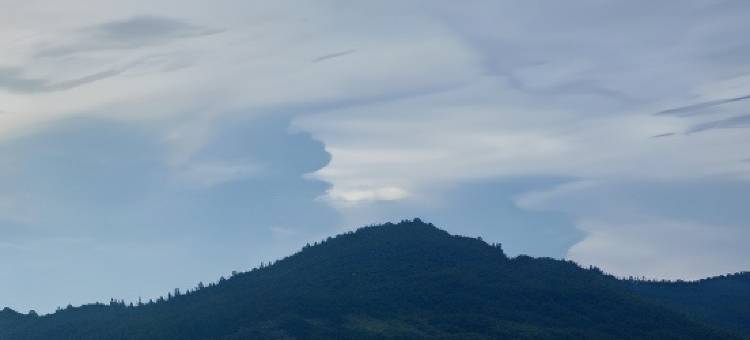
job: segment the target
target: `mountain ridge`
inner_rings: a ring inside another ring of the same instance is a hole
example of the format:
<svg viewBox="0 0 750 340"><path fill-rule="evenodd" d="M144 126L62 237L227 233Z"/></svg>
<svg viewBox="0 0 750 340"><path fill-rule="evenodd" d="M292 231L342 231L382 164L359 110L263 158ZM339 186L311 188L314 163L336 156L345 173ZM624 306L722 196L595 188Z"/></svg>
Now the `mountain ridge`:
<svg viewBox="0 0 750 340"><path fill-rule="evenodd" d="M509 258L499 245L489 245L480 239L453 235L419 219L365 227L317 242L275 263L250 270L190 292L170 294L167 299L131 307L119 302L72 307L44 316L32 316L4 310L0 313L0 339L241 339L250 338L287 339L346 338L369 339L394 338L482 339L499 338L538 339L550 338L735 339L747 338L740 323L723 323L687 308L680 309L658 289L638 290L645 282L617 280L595 268L585 269L570 261L522 256Z"/></svg>

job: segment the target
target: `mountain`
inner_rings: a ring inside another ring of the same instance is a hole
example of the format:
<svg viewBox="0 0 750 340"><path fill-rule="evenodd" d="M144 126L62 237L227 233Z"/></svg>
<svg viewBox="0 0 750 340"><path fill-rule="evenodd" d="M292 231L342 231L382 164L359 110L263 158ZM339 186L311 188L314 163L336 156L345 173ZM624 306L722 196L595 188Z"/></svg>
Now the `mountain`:
<svg viewBox="0 0 750 340"><path fill-rule="evenodd" d="M303 248L300 252L269 265L242 273L187 293L176 292L157 302L128 306L121 302L70 307L45 316L19 314L7 308L0 312L0 340L46 339L162 339L552 339L747 339L750 332L736 331L747 318L734 313L750 311L746 297L750 287L746 279L736 284L699 284L686 289L668 284L617 280L595 268L584 269L569 261L523 256L508 259L499 245L489 245L480 239L452 235L429 224L417 219L362 228ZM746 299L724 305L724 300L703 304L702 299L722 295L723 287L732 287L727 295Z"/></svg>

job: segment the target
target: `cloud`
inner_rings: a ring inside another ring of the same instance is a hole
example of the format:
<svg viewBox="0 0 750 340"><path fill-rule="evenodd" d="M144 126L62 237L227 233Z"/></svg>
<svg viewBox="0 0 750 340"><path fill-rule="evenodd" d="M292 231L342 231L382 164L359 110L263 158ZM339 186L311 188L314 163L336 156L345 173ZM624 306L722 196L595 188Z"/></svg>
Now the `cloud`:
<svg viewBox="0 0 750 340"><path fill-rule="evenodd" d="M531 176L602 179L636 178L641 180L691 178L720 175L742 178L748 169L736 168L736 145L748 143L748 135L739 132L708 136L692 135L681 138L655 140L651 137L669 131L688 130L693 123L672 117L656 117L646 113L642 115L610 115L591 117L580 112L550 107L533 96L513 90L497 79L488 79L476 85L392 102L351 107L295 119L296 126L312 132L318 139L325 141L333 159L329 165L315 173L316 177L332 183L337 197L346 198L340 193L373 190L382 187L398 187L418 196L432 186L486 179ZM679 150L692 150L689 155Z"/></svg>
<svg viewBox="0 0 750 340"><path fill-rule="evenodd" d="M750 99L750 95L746 95L737 97L721 99L683 106L660 111L655 114L660 115L665 115L688 116L706 113L706 110L722 105L738 102Z"/></svg>
<svg viewBox="0 0 750 340"><path fill-rule="evenodd" d="M328 54L317 57L313 59L313 62L321 62L327 60L336 58L348 55L356 52L356 50L352 49L348 50L346 50L338 52Z"/></svg>
<svg viewBox="0 0 750 340"><path fill-rule="evenodd" d="M332 189L328 194L329 198L335 201L342 201L346 204L350 204L371 201L379 201L381 200L386 201L403 199L409 196L409 193L404 189L396 187L382 187L378 188L359 190L354 189L340 192Z"/></svg>
<svg viewBox="0 0 750 340"><path fill-rule="evenodd" d="M552 189L527 192L517 197L516 204L525 209L535 211L555 211L569 215L584 236L567 251L566 257L586 265L593 264L613 273L624 276L645 276L651 278L694 279L743 270L750 265L747 259L750 254L742 241L750 235L747 222L750 215L741 202L749 199L748 183L740 184L724 181L702 181L664 183L608 182L579 181L562 184Z"/></svg>
<svg viewBox="0 0 750 340"><path fill-rule="evenodd" d="M78 32L78 38L72 43L43 48L37 52L37 57L63 57L71 54L108 49L132 49L151 45L168 43L177 40L219 33L221 30L204 28L175 19L155 16L136 16L123 20L118 20L107 22L83 29Z"/></svg>
<svg viewBox="0 0 750 340"><path fill-rule="evenodd" d="M746 115L738 116L699 124L692 127L688 131L688 133L695 133L715 129L740 128L750 128L750 114Z"/></svg>
<svg viewBox="0 0 750 340"><path fill-rule="evenodd" d="M395 35L362 26L387 28L392 23L380 16L366 17L367 10L355 7L345 9L329 4L307 6L283 4L258 6L244 4L231 10L216 10L221 4L207 6L199 2L184 3L176 8L160 2L152 3L135 1L123 6L93 2L85 3L96 17L80 18L77 13L65 7L49 8L59 19L47 25L25 25L43 14L38 9L19 5L16 13L33 39L21 39L6 49L14 51L7 66L24 71L15 78L36 80L36 88L91 76L107 70L119 70L118 74L96 82L96 86L58 87L58 91L39 93L0 93L3 110L12 113L0 119L0 139L58 119L84 115L106 116L126 120L150 120L158 122L166 117L177 117L176 124L202 116L230 115L236 112L256 116L271 114L303 114L323 108L345 106L352 103L374 102L436 91L459 85L482 70L474 65L474 54L455 39L445 36L436 25L422 20L392 19L412 28ZM352 53L334 63L310 62L323 50L338 51L343 46L351 46ZM411 61L425 55L434 56L416 65ZM332 25L352 28L347 32L331 29ZM340 10L352 12L347 15L328 15ZM206 16L206 7L210 7L214 15Z"/></svg>
<svg viewBox="0 0 750 340"><path fill-rule="evenodd" d="M174 38L188 37L203 34L211 31L200 28L182 21L168 18L151 16L136 16L125 20L108 22L88 29L95 35L100 37L104 40L108 40L126 42L136 41L137 42L147 39L155 39Z"/></svg>
<svg viewBox="0 0 750 340"><path fill-rule="evenodd" d="M577 224L586 234L584 239L570 248L566 257L583 265L595 265L621 276L633 276L660 279L699 279L738 271L750 267L747 252L743 241L750 237L750 231L745 228L728 227L719 225L701 225L687 220L661 220L646 217L632 221L615 221L581 220Z"/></svg>
<svg viewBox="0 0 750 340"><path fill-rule="evenodd" d="M4 69L0 68L0 87L12 92L31 93L58 91L62 91L115 76L123 72L126 69L115 69L107 70L83 76L75 79L71 79L58 82L51 82L46 80L34 78L27 78L22 75L22 70L13 68L8 68Z"/></svg>
<svg viewBox="0 0 750 340"><path fill-rule="evenodd" d="M664 133L652 136L650 137L655 138L660 138L673 136L676 134L672 132L668 132L670 133Z"/></svg>

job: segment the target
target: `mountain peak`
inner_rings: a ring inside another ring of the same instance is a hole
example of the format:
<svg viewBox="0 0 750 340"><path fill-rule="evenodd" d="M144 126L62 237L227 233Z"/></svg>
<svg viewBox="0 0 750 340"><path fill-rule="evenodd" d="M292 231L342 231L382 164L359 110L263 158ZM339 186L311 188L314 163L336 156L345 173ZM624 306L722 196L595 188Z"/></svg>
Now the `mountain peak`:
<svg viewBox="0 0 750 340"><path fill-rule="evenodd" d="M480 237L474 238L454 235L418 218L410 220L403 220L396 223L389 222L364 227L328 238L320 242L306 245L295 257L330 254L335 253L341 256L358 257L366 257L375 252L379 253L381 258L389 256L397 257L417 256L442 258L441 254L450 253L463 256L478 261L489 261L506 260L507 256L503 252L500 244L487 245Z"/></svg>

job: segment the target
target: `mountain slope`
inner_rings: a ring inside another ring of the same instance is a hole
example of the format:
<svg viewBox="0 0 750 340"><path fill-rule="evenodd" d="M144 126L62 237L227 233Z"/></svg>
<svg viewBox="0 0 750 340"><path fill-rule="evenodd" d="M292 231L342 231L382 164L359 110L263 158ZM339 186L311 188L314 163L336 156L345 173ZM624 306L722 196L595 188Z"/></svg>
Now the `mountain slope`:
<svg viewBox="0 0 750 340"><path fill-rule="evenodd" d="M182 294L165 301L132 307L117 303L69 308L41 318L8 313L9 317L0 318L0 339L332 339L499 339L731 339L739 337L688 318L680 313L640 297L630 289L623 289L622 283L596 270L583 270L572 262L524 257L508 259L500 248L477 239L454 236L418 220L364 228L329 239L264 268L255 269L186 295Z"/></svg>
<svg viewBox="0 0 750 340"><path fill-rule="evenodd" d="M682 311L696 318L706 320L724 327L736 329L743 332L750 333L750 272L745 272L704 279L692 282L624 281L627 287L643 297L673 309Z"/></svg>

